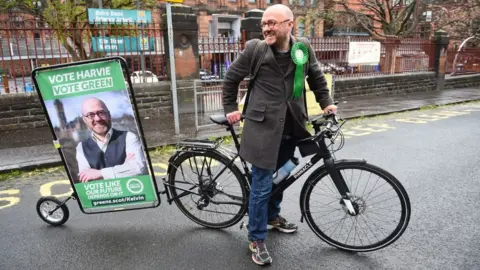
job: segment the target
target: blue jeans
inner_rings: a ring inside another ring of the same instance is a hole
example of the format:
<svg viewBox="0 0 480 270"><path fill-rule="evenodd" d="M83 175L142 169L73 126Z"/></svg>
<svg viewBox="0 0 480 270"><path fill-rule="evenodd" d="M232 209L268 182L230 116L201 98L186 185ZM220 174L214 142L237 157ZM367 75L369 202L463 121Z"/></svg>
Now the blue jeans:
<svg viewBox="0 0 480 270"><path fill-rule="evenodd" d="M268 221L276 217L280 211L280 204L282 200L282 195L270 199L270 195L272 188L272 177L274 170L259 168L255 166L252 166L252 181L249 205L249 220L248 225L249 233L248 237L250 241L263 240L266 238Z"/></svg>
<svg viewBox="0 0 480 270"><path fill-rule="evenodd" d="M249 215L248 228L249 232L248 237L249 241L265 240L267 232L267 225L268 221L274 219L280 212L280 207L283 197L283 193L279 193L274 197L269 197L272 189L272 177L275 170L260 168L252 165L252 180L249 205ZM294 154L295 146L294 141L290 140L284 140L282 143L277 162L277 169L281 167Z"/></svg>

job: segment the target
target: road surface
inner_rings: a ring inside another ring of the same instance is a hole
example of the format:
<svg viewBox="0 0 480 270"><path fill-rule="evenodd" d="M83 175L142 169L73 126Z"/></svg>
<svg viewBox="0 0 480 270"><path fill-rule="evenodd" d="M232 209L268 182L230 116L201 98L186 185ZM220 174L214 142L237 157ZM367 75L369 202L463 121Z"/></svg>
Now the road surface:
<svg viewBox="0 0 480 270"><path fill-rule="evenodd" d="M337 154L337 158L362 158L389 171L397 177L406 188L411 200L412 214L409 226L403 236L394 244L382 250L369 253L348 254L337 250L324 243L311 232L306 223L301 224L298 199L304 178L287 190L282 212L288 219L299 224L299 232L289 236L274 231L269 235L267 246L273 258L272 268L278 269L478 269L480 262L479 250L480 246L480 190L479 186L480 172L480 139L480 102L466 105L451 106L432 110L420 111L350 122L345 125L345 133L348 137L344 147ZM211 230L202 228L186 218L175 205L168 205L165 195L159 208L118 213L87 215L81 213L75 201L69 201L70 218L63 227L52 227L43 222L36 214L35 205L40 196L49 194L60 195L68 193L69 188L65 172L58 170L52 172L28 176L0 182L0 269L196 269L251 269L256 266L251 260L248 246L246 229L240 230L238 225L225 230ZM159 175L164 174L164 157L156 157L153 162Z"/></svg>

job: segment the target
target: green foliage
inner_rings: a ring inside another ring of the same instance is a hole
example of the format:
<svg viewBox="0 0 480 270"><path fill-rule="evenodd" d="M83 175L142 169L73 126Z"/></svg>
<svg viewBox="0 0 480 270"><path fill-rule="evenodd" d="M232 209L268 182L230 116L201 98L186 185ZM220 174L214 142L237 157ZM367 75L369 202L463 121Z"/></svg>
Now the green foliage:
<svg viewBox="0 0 480 270"><path fill-rule="evenodd" d="M40 168L28 170L12 170L8 172L6 172L0 173L0 181L13 180L13 179L18 180L19 180L30 177L41 175L51 175L55 173L62 172L63 168L62 166L55 166L57 167L47 168Z"/></svg>

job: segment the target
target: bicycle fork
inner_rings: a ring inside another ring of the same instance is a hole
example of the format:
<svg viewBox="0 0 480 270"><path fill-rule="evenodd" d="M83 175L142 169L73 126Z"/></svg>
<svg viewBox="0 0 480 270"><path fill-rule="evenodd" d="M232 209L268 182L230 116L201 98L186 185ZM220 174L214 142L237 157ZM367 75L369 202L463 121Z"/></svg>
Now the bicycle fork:
<svg viewBox="0 0 480 270"><path fill-rule="evenodd" d="M343 177L336 168L334 163L334 159L331 157L324 159L324 163L327 171L331 177L334 183L342 198L343 203L344 203L348 210L350 215L354 216L357 215L349 196L350 192L346 183Z"/></svg>

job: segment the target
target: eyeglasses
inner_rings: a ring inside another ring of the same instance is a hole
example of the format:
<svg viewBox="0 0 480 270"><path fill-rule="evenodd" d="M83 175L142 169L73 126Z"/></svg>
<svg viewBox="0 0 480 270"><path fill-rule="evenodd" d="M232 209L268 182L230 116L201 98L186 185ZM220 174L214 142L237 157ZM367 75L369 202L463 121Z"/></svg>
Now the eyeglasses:
<svg viewBox="0 0 480 270"><path fill-rule="evenodd" d="M108 111L104 111L102 110L95 112L91 112L85 115L83 115L91 120L93 120L94 119L96 115L100 118L106 118L107 114L108 116Z"/></svg>
<svg viewBox="0 0 480 270"><path fill-rule="evenodd" d="M281 22L271 21L264 22L261 22L261 27L263 28L268 25L269 27L273 27L277 25L278 24L280 24L291 21L288 19Z"/></svg>

